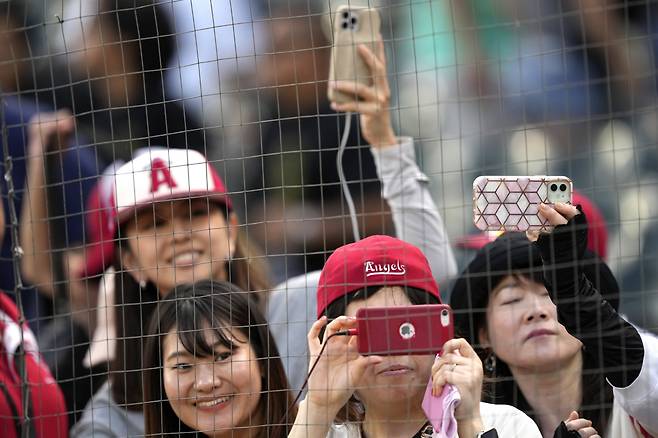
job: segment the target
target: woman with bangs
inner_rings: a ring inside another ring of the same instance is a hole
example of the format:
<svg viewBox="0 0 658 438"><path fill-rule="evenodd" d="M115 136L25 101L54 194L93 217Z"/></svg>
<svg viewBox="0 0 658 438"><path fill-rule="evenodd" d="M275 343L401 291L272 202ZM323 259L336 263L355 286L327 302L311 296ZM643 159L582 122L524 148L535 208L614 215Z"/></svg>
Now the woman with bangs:
<svg viewBox="0 0 658 438"><path fill-rule="evenodd" d="M227 282L203 281L176 287L168 297L160 302L149 327L148 338L145 343L145 431L147 436L167 436L198 432L209 437L284 437L287 429L279 423L286 418L287 410L292 401L282 363L266 322L256 303L248 293ZM297 411L294 407L288 413L293 419Z"/></svg>

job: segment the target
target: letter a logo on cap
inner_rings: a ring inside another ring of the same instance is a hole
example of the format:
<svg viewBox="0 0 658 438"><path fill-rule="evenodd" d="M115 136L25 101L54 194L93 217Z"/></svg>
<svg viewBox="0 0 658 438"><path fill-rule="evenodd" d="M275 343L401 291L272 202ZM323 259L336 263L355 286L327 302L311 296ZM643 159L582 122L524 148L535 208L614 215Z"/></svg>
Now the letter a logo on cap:
<svg viewBox="0 0 658 438"><path fill-rule="evenodd" d="M172 188L178 187L172 176L165 162L161 158L157 158L152 161L151 166L151 177L152 183L151 192L153 193L157 192L160 185L164 183L168 185L171 189Z"/></svg>

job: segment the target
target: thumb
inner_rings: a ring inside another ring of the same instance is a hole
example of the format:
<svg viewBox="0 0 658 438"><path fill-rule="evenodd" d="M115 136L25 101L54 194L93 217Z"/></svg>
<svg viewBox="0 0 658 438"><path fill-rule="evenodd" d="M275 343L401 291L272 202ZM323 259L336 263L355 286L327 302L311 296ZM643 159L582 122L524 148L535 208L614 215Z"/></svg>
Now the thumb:
<svg viewBox="0 0 658 438"><path fill-rule="evenodd" d="M569 421L573 421L579 418L579 414L575 411L572 411L569 415L569 416L566 421L569 422Z"/></svg>

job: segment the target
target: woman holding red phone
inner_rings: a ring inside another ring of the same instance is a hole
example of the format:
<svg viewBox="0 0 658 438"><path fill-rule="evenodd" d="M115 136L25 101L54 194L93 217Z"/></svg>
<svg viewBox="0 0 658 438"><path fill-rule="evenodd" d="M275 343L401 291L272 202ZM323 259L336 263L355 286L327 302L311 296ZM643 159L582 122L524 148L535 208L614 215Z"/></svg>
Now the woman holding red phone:
<svg viewBox="0 0 658 438"><path fill-rule="evenodd" d="M333 438L395 436L405 437L444 436L434 431L422 406L430 378L432 383L429 391L435 396L441 395L444 385L453 385L461 399L454 411L454 423L459 437L539 437L540 433L535 424L524 414L511 406L493 405L480 402L483 374L481 360L464 339L452 339L444 344L441 357L437 359L433 355L362 356L357 352L357 337L345 331L356 327L355 313L365 307L389 307L440 303L438 288L426 258L418 248L395 238L384 236L373 236L337 249L327 261L322 271L317 294L317 318L307 336L312 363L319 357L317 364L309 376L307 397L300 405L297 419L289 437L324 436ZM450 417L448 410L442 414ZM380 267L373 272L372 266Z"/></svg>
<svg viewBox="0 0 658 438"><path fill-rule="evenodd" d="M619 288L614 277L602 260L587 251L588 224L584 214L575 206L558 203L553 207L541 205L539 212L554 228L551 233L530 236L532 243L521 233L508 233L482 248L457 281L452 292L451 304L455 312L456 329L472 343L484 361L487 374L494 380L486 396L490 401L512 404L533 417L545 436L551 436L561 419L576 410L591 421L580 436L593 436L594 427L608 437L629 438L658 436L658 356L658 338L638 330L619 315L614 304L618 299Z"/></svg>

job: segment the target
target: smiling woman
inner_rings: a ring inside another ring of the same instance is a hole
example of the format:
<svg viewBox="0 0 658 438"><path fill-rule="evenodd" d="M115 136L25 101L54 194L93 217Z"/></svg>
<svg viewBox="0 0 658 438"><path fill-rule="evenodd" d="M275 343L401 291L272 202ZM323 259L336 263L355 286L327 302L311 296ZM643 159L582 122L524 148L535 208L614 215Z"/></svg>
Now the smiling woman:
<svg viewBox="0 0 658 438"><path fill-rule="evenodd" d="M227 282L200 281L194 284L178 286L167 299L161 301L151 322L145 347L145 431L148 436L198 431L208 436L219 437L249 436L254 437L285 437L285 428L276 431L291 401L287 380L279 355L264 318L255 303L246 292ZM294 409L288 413L294 419Z"/></svg>
<svg viewBox="0 0 658 438"><path fill-rule="evenodd" d="M150 148L116 170L114 177L112 219L107 225L109 233L115 240L114 251L116 344L109 382L100 389L86 408L82 418L73 429L72 436L112 436L143 435L142 394L143 355L144 338L149 320L160 300L169 296L176 285L203 280L228 280L253 294L255 303L268 288L264 265L253 253L239 232L238 220L222 180L203 155L193 150Z"/></svg>

